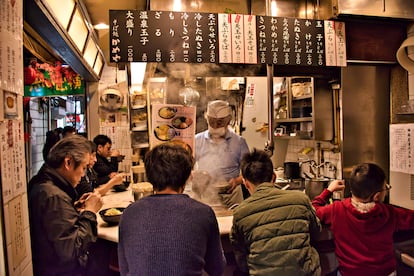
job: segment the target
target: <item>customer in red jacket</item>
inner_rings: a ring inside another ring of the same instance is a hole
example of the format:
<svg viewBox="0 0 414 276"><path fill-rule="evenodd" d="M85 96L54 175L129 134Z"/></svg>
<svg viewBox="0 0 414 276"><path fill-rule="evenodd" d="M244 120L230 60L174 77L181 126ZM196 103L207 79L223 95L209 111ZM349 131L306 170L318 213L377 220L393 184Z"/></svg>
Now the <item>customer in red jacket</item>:
<svg viewBox="0 0 414 276"><path fill-rule="evenodd" d="M344 190L344 180L335 180L316 198L312 202L318 216L323 224L329 225L336 244L335 252L339 263L339 272L344 276L350 275L354 276L363 275L396 275L396 261L393 246L393 235L395 231L402 230L414 229L414 211L396 207L383 202L387 192L392 187L387 184L383 170L377 165L370 163L362 163L353 168L350 179L350 186L352 197L326 205L334 191Z"/></svg>

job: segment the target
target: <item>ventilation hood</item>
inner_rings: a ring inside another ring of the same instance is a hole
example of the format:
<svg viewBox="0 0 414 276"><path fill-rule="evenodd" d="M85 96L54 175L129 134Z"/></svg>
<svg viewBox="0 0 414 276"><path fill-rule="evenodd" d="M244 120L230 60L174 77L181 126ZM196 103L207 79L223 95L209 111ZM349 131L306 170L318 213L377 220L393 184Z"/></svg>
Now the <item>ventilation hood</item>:
<svg viewBox="0 0 414 276"><path fill-rule="evenodd" d="M414 1L410 0L339 0L321 0L320 3L321 10L320 11L322 18L335 18L347 16L362 16L381 17L401 19L414 19Z"/></svg>

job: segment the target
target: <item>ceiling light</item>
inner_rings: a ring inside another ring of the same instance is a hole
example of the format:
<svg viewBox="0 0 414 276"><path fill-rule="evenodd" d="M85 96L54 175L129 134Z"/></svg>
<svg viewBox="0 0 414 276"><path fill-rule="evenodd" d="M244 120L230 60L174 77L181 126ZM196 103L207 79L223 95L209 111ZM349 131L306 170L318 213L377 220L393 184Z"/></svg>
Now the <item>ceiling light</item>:
<svg viewBox="0 0 414 276"><path fill-rule="evenodd" d="M95 28L93 29L100 30L105 30L109 29L109 25L104 23L101 23L97 24L93 26Z"/></svg>
<svg viewBox="0 0 414 276"><path fill-rule="evenodd" d="M131 86L134 86L134 89L131 89L131 91L138 90L136 91L141 91L143 87L144 78L145 76L147 62L132 62L130 63L131 73Z"/></svg>

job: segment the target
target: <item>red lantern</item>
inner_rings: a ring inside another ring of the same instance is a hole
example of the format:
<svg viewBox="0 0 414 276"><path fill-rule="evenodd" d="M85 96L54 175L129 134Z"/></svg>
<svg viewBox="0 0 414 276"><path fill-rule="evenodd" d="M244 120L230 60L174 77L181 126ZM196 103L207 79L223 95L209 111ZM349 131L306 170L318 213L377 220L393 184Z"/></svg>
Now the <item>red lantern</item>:
<svg viewBox="0 0 414 276"><path fill-rule="evenodd" d="M31 85L36 79L36 71L30 64L29 66L24 68L24 85Z"/></svg>

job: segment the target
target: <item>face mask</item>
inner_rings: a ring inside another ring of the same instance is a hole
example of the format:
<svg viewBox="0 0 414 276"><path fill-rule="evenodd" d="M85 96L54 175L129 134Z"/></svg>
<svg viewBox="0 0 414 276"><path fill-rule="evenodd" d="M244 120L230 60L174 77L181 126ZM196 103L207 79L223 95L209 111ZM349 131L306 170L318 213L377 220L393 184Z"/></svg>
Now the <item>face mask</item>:
<svg viewBox="0 0 414 276"><path fill-rule="evenodd" d="M226 133L226 128L224 127L218 128L214 128L210 127L208 128L209 134L210 134L212 138L217 138L224 137Z"/></svg>

